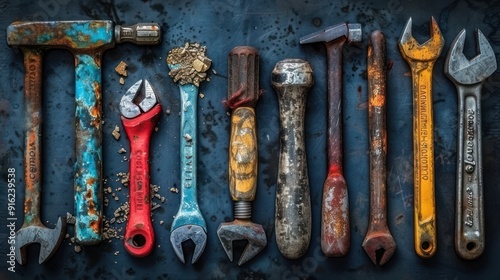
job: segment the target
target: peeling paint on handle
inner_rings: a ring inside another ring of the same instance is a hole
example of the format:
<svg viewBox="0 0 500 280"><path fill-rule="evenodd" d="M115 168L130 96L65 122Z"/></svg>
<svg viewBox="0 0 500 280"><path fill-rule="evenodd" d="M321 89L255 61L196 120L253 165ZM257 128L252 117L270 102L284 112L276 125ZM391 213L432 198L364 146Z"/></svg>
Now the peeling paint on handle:
<svg viewBox="0 0 500 280"><path fill-rule="evenodd" d="M272 74L272 84L278 95L280 118L280 149L279 170L276 194L275 226L276 240L279 250L286 258L293 259L299 258L305 254L309 246L311 235L311 204L305 144L304 123L307 93L313 83L312 70L308 62L298 59L286 59L276 64Z"/></svg>
<svg viewBox="0 0 500 280"><path fill-rule="evenodd" d="M100 53L92 55L84 54L75 54L76 68L76 91L75 95L76 103L76 113L75 118L76 140L75 187L75 214L76 218L75 231L75 235L77 243L83 245L93 245L101 242L102 222L102 144L101 116L102 108L101 84Z"/></svg>
<svg viewBox="0 0 500 280"><path fill-rule="evenodd" d="M181 100L181 133L180 137L181 187L181 201L180 206L172 225L171 232L183 225L198 225L207 232L206 223L199 209L197 198L197 129L197 110L198 87L193 84L179 85ZM172 70L176 65L169 65Z"/></svg>

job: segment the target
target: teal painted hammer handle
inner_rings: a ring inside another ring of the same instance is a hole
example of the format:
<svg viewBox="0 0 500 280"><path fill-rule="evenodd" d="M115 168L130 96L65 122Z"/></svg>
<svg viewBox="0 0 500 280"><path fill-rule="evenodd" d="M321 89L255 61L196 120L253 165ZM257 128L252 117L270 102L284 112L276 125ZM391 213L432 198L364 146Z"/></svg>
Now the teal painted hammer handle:
<svg viewBox="0 0 500 280"><path fill-rule="evenodd" d="M86 245L93 245L101 242L102 222L102 206L103 202L102 193L102 115L101 68L100 53L90 54L75 54L76 67L75 72L76 89L75 96L76 103L75 126L75 139L76 145L75 154L76 158L75 169L75 215L76 219L75 228L75 236L77 244Z"/></svg>

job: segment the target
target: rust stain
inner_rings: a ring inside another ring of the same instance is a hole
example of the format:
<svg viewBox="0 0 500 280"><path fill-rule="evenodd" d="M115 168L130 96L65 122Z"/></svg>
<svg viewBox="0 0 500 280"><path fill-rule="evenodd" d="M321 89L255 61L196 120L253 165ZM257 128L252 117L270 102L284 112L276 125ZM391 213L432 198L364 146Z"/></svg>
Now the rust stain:
<svg viewBox="0 0 500 280"><path fill-rule="evenodd" d="M385 105L385 95L376 95L371 98L370 99L370 104L373 106L377 107L381 107Z"/></svg>
<svg viewBox="0 0 500 280"><path fill-rule="evenodd" d="M88 179L87 178L86 183L87 185L91 185L95 184L96 180L97 179L93 177Z"/></svg>
<svg viewBox="0 0 500 280"><path fill-rule="evenodd" d="M96 215L97 213L96 209L95 208L95 204L93 200L93 199L88 201L88 214L91 215Z"/></svg>
<svg viewBox="0 0 500 280"><path fill-rule="evenodd" d="M87 199L92 199L92 189L89 188L86 192L85 197Z"/></svg>
<svg viewBox="0 0 500 280"><path fill-rule="evenodd" d="M90 227L94 232L99 233L100 231L100 226L101 222L100 222L101 220L99 219L97 220L91 221L90 223Z"/></svg>

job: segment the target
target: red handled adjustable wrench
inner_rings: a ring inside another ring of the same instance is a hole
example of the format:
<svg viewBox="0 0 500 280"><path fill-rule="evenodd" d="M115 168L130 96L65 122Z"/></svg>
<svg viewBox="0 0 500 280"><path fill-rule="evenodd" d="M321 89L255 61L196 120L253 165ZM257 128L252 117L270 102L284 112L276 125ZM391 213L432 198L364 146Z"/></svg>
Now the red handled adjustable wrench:
<svg viewBox="0 0 500 280"><path fill-rule="evenodd" d="M150 254L153 248L154 240L154 233L151 221L150 198L149 184L150 185L149 165L148 161L149 157L149 150L150 138L153 130L157 124L161 113L161 107L153 90L147 80L139 80L126 93L121 99L120 104L121 121L130 143L130 184L129 188L130 194L130 212L126 228L124 240L124 245L127 252L136 257L144 257Z"/></svg>

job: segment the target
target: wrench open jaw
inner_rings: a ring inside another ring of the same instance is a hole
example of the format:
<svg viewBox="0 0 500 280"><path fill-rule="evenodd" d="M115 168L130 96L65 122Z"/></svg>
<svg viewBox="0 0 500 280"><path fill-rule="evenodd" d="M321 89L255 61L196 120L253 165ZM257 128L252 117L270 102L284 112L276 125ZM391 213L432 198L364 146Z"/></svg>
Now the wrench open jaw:
<svg viewBox="0 0 500 280"><path fill-rule="evenodd" d="M431 18L430 30L431 38L423 44L419 44L412 35L411 31L412 21L410 17L400 38L399 46L400 52L411 68L413 101L413 130L414 152L414 216L415 252L419 257L427 259L435 255L437 245L434 177L434 157L432 93L432 78L434 65L444 46L444 38L435 20Z"/></svg>
<svg viewBox="0 0 500 280"><path fill-rule="evenodd" d="M130 148L130 158L129 162L130 180L129 192L130 212L127 223L124 239L124 246L127 252L135 257L144 257L148 255L152 252L155 238L151 218L150 193L149 188L150 184L149 163L149 148L151 135L158 122L161 115L161 107L151 86L147 80L139 80L131 87L121 99L119 108L122 115L121 120L124 130L129 140Z"/></svg>
<svg viewBox="0 0 500 280"><path fill-rule="evenodd" d="M399 46L402 53L406 60L410 59L420 61L430 61L434 60L438 58L444 45L444 38L435 19L431 16L430 35L430 39L422 44L418 43L416 39L412 35L412 18L410 17L407 22L404 29L400 39Z"/></svg>
<svg viewBox="0 0 500 280"><path fill-rule="evenodd" d="M129 119L134 118L138 116L142 113L148 112L150 110L158 103L157 98L150 84L147 80L144 80L144 87L143 84L143 80L139 80L133 85L129 88L125 94L121 99L119 107L120 108L120 112L124 117ZM144 98L140 101L137 99Z"/></svg>
<svg viewBox="0 0 500 280"><path fill-rule="evenodd" d="M479 54L470 60L466 58L463 51L466 33L463 29L452 43L445 62L445 74L456 85L458 96L458 131L456 197L455 234L455 250L458 256L466 260L474 260L483 254L485 243L482 167L481 114L481 90L483 82L498 69L494 51L482 33L477 29L476 46Z"/></svg>
<svg viewBox="0 0 500 280"><path fill-rule="evenodd" d="M248 242L238 262L238 266L244 264L255 256L266 247L267 243L266 235L262 225L251 222L249 219L235 219L233 222L223 223L218 227L217 233L223 247L227 255L231 262L233 261L233 241L240 240L247 240Z"/></svg>
<svg viewBox="0 0 500 280"><path fill-rule="evenodd" d="M192 265L199 259L203 252L205 248L207 240L207 235L205 230L203 227L196 225L184 225L179 227L172 231L170 238L174 251L180 260L185 264L185 260L183 252L182 243L187 240L191 239L195 245L192 260Z"/></svg>
<svg viewBox="0 0 500 280"><path fill-rule="evenodd" d="M476 46L478 53L475 57L469 60L463 53L466 34L466 32L464 28L457 36L451 45L450 50L447 56L445 64L445 74L455 83L469 85L483 82L485 80L497 70L497 64L495 54L491 46L483 34L480 30L476 30Z"/></svg>

